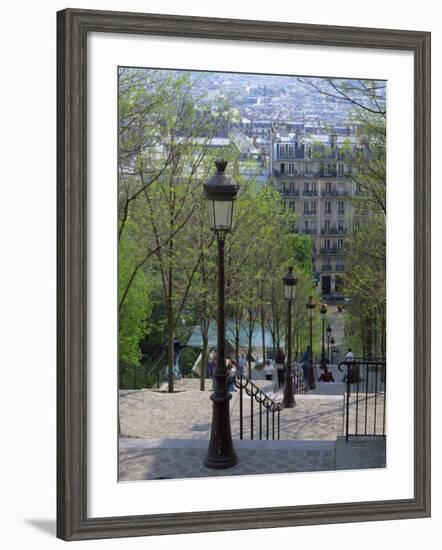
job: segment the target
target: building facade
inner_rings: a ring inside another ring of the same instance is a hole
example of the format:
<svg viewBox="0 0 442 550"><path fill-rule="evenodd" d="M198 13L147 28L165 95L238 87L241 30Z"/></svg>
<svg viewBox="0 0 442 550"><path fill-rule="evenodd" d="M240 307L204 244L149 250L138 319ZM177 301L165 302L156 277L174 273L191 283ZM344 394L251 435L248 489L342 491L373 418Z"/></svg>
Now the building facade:
<svg viewBox="0 0 442 550"><path fill-rule="evenodd" d="M328 135L303 136L299 130L293 133L283 132L273 129L270 156L270 169L275 189L281 194L287 207L297 215L292 227L293 232L310 236L313 241L313 268L320 292L327 298L337 297L342 291L342 277L346 270L345 244L358 222L353 198L362 194L362 189L352 178L356 170L350 160L354 151L361 147L352 135L339 136L335 133Z"/></svg>

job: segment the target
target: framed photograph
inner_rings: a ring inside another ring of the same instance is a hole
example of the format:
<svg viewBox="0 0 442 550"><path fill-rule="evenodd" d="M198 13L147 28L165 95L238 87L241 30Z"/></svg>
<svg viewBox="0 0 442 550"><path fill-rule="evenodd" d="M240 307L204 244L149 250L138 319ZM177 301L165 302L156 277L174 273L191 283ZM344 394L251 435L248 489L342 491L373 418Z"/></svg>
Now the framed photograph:
<svg viewBox="0 0 442 550"><path fill-rule="evenodd" d="M58 243L57 536L72 540L426 517L430 515L430 33L424 32L68 9L58 13L57 116Z"/></svg>

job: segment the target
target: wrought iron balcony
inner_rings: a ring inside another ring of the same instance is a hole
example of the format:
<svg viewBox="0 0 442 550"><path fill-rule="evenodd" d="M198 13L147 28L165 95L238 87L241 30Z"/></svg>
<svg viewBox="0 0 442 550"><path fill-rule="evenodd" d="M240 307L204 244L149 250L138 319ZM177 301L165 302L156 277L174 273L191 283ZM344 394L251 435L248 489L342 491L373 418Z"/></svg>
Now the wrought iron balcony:
<svg viewBox="0 0 442 550"><path fill-rule="evenodd" d="M316 190L308 190L304 189L302 192L303 196L318 196L318 191Z"/></svg>
<svg viewBox="0 0 442 550"><path fill-rule="evenodd" d="M304 210L303 213L304 216L315 216L317 215L317 211L316 210L312 211L314 210Z"/></svg>
<svg viewBox="0 0 442 550"><path fill-rule="evenodd" d="M347 196L349 195L349 191L348 190L336 189L332 189L330 190L323 190L321 191L321 195L326 197L328 196L332 197L335 196Z"/></svg>
<svg viewBox="0 0 442 550"><path fill-rule="evenodd" d="M317 229L309 228L305 228L300 231L304 234L311 235L316 235L317 233Z"/></svg>
<svg viewBox="0 0 442 550"><path fill-rule="evenodd" d="M343 235L347 234L347 228L341 228L332 227L328 228L321 228L321 234L326 235Z"/></svg>
<svg viewBox="0 0 442 550"><path fill-rule="evenodd" d="M330 265L322 265L322 272L331 272L332 270L332 266Z"/></svg>
<svg viewBox="0 0 442 550"><path fill-rule="evenodd" d="M323 254L341 254L344 252L343 248L339 248L335 246L334 247L326 248L320 248L320 253Z"/></svg>
<svg viewBox="0 0 442 550"><path fill-rule="evenodd" d="M341 264L337 264L336 267L336 271L339 272L344 272L345 270L345 265Z"/></svg>
<svg viewBox="0 0 442 550"><path fill-rule="evenodd" d="M298 197L300 194L299 190L280 190L280 193L284 196L293 196Z"/></svg>

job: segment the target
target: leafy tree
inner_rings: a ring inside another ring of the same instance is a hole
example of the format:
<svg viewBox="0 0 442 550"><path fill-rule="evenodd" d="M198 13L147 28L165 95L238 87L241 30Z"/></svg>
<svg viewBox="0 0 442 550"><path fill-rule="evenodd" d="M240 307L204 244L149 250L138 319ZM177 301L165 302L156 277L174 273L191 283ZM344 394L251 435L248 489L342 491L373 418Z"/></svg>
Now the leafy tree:
<svg viewBox="0 0 442 550"><path fill-rule="evenodd" d="M123 310L120 312L119 321L119 356L120 362L124 365L134 366L139 366L141 357L140 340L149 332L149 318L152 307L151 288L148 281L148 277L144 271L138 271L134 279L126 298ZM135 247L128 240L124 239L120 244L120 257L118 275L119 296L126 286L128 277L130 277L133 270L133 266L136 261L136 254Z"/></svg>

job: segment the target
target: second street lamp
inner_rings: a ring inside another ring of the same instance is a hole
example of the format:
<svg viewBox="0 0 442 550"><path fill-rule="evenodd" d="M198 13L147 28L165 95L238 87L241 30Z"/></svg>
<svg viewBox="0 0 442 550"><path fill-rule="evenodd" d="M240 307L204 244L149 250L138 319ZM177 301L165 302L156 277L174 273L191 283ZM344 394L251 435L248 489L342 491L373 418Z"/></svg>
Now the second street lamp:
<svg viewBox="0 0 442 550"><path fill-rule="evenodd" d="M313 346L313 327L312 323L314 315L314 309L317 303L314 301L312 296L310 296L306 304L309 319L310 337L310 344L309 349L310 353L310 357L308 373L308 381L307 381L309 388L313 390L316 388L315 373L314 369Z"/></svg>
<svg viewBox="0 0 442 550"><path fill-rule="evenodd" d="M327 363L325 352L325 318L327 311L327 306L324 302L321 306L320 311L322 322L322 339L321 360L321 368L324 369Z"/></svg>
<svg viewBox="0 0 442 550"><path fill-rule="evenodd" d="M326 329L327 337L327 361L330 365L331 362L330 353L330 338L332 330L332 328L329 323Z"/></svg>
<svg viewBox="0 0 442 550"><path fill-rule="evenodd" d="M238 190L238 186L231 176L224 173L228 161L216 161L217 171L204 186L206 198L208 202L209 218L210 227L216 234L218 246L218 305L217 328L217 364L213 374L214 382L214 390L210 397L213 402L211 432L208 451L204 463L207 468L223 469L232 467L239 462L233 446L231 431L229 404L231 395L227 387L227 371L225 359L225 297L224 243L227 233L231 230L233 222L233 209Z"/></svg>
<svg viewBox="0 0 442 550"><path fill-rule="evenodd" d="M292 368L291 351L291 306L296 294L296 290L297 278L293 272L293 268L291 265L283 278L284 292L285 298L287 301L288 306L287 321L287 366L285 378L283 397L283 404L284 408L293 408L295 405Z"/></svg>

